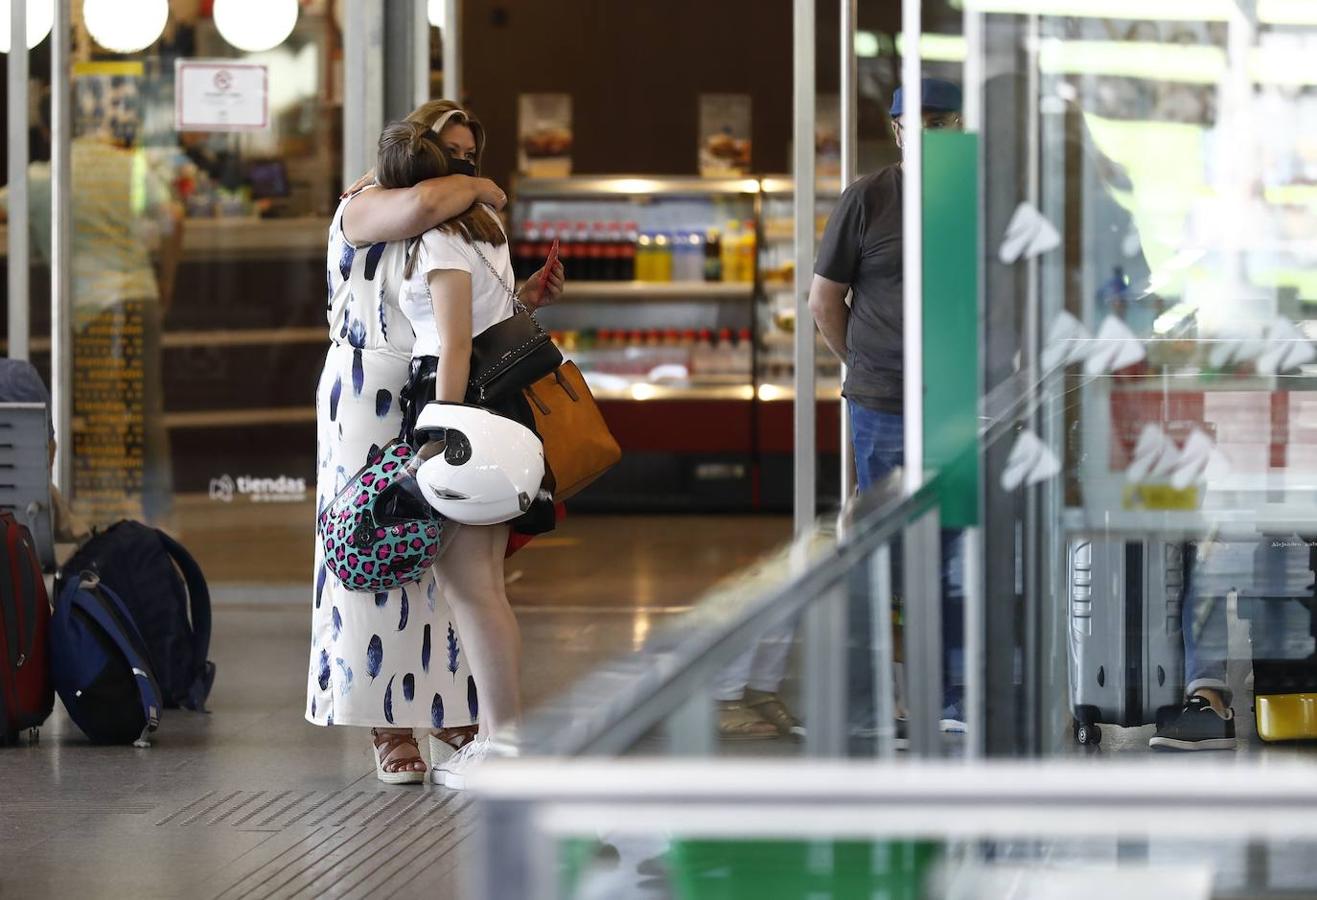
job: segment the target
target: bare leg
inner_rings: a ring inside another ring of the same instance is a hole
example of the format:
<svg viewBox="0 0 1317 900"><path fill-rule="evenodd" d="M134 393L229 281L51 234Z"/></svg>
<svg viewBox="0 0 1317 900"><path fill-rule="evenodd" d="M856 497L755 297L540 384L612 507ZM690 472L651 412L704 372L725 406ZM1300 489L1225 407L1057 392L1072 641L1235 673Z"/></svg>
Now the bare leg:
<svg viewBox="0 0 1317 900"><path fill-rule="evenodd" d="M520 716L520 638L518 626L503 588L501 559L508 533L508 526L464 526L458 530L436 571L451 605L479 694L482 718L488 732L492 734L515 724Z"/></svg>

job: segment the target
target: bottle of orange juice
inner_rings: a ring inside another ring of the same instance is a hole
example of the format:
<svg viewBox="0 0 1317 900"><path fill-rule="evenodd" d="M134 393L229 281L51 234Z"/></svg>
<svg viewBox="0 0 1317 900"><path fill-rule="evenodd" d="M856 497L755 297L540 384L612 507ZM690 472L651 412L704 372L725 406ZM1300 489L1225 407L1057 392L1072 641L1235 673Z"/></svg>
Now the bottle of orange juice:
<svg viewBox="0 0 1317 900"><path fill-rule="evenodd" d="M756 241L755 226L753 220L746 220L743 224L736 242L736 281L749 283L754 281L755 271Z"/></svg>

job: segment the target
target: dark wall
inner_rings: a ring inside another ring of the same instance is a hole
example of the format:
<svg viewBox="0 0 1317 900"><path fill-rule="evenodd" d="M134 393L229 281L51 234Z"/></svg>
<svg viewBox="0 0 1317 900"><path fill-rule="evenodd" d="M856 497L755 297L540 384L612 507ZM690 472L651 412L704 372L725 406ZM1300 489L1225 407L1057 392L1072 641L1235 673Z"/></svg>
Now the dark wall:
<svg viewBox="0 0 1317 900"><path fill-rule="evenodd" d="M699 93L749 93L753 99L753 168L759 172L787 172L792 120L792 0L466 0L463 6L463 69L466 100L491 134L483 171L501 180L515 169L517 98L522 92L562 92L572 94L575 140L573 172L585 174L695 174ZM817 73L819 93L836 93L838 83L838 2L821 0L817 4ZM891 31L899 27L898 3L863 4L862 27Z"/></svg>

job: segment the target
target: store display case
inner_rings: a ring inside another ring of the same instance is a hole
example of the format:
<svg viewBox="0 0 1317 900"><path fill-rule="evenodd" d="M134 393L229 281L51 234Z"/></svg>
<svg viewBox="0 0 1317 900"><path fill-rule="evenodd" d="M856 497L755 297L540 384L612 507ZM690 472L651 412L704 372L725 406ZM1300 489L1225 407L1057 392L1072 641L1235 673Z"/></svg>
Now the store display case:
<svg viewBox="0 0 1317 900"><path fill-rule="evenodd" d="M569 283L563 299L540 316L566 354L581 367L625 450L624 462L574 505L615 510L692 509L789 509L794 312L790 282L793 256L790 230L791 182L786 178L576 177L518 181L509 214L513 230L514 267L520 280L540 267L556 239ZM820 445L826 457L837 456L838 368L826 347L819 341ZM835 493L835 465L824 464L827 489ZM820 207L820 230L835 196L835 186Z"/></svg>

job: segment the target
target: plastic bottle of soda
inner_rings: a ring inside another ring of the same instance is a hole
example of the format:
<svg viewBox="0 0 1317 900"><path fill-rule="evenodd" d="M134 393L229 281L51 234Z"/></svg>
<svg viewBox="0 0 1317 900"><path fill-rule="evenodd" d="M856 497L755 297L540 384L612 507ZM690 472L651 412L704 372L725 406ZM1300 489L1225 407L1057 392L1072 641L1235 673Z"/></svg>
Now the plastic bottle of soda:
<svg viewBox="0 0 1317 900"><path fill-rule="evenodd" d="M603 251L601 268L602 272L601 280L614 281L623 280L623 251L622 247L624 235L621 223L614 221L601 226L604 230Z"/></svg>
<svg viewBox="0 0 1317 900"><path fill-rule="evenodd" d="M740 223L735 220L729 220L726 224L722 236L720 251L721 273L721 282L733 282L738 280L737 249L740 238Z"/></svg>
<svg viewBox="0 0 1317 900"><path fill-rule="evenodd" d="M738 330L734 359L737 373L749 379L752 373L754 359L753 355L752 332L748 327Z"/></svg>
<svg viewBox="0 0 1317 900"><path fill-rule="evenodd" d="M670 235L664 232L660 232L654 236L653 263L652 279L657 282L672 282L673 266L672 241Z"/></svg>
<svg viewBox="0 0 1317 900"><path fill-rule="evenodd" d="M624 224L620 244L620 255L619 276L620 280L627 281L636 280L640 278L636 271L637 261L638 223L630 221Z"/></svg>
<svg viewBox="0 0 1317 900"><path fill-rule="evenodd" d="M737 281L747 283L754 282L756 246L755 226L753 221L748 220L743 224L737 245Z"/></svg>
<svg viewBox="0 0 1317 900"><path fill-rule="evenodd" d="M636 240L633 267L633 275L635 280L650 282L655 280L654 265L654 239L650 234L642 232L637 235Z"/></svg>
<svg viewBox="0 0 1317 900"><path fill-rule="evenodd" d="M722 280L721 239L719 231L715 228L709 228L705 235L703 259L703 278L705 282L717 282Z"/></svg>
<svg viewBox="0 0 1317 900"><path fill-rule="evenodd" d="M717 340L712 353L716 368L716 374L721 376L737 374L734 357L735 353L732 337L732 331L728 328L721 328L718 332Z"/></svg>
<svg viewBox="0 0 1317 900"><path fill-rule="evenodd" d="M577 221L573 229L573 257L575 261L575 276L578 280L587 281L597 280L596 272L597 258L594 254L593 241L593 235L587 222Z"/></svg>

